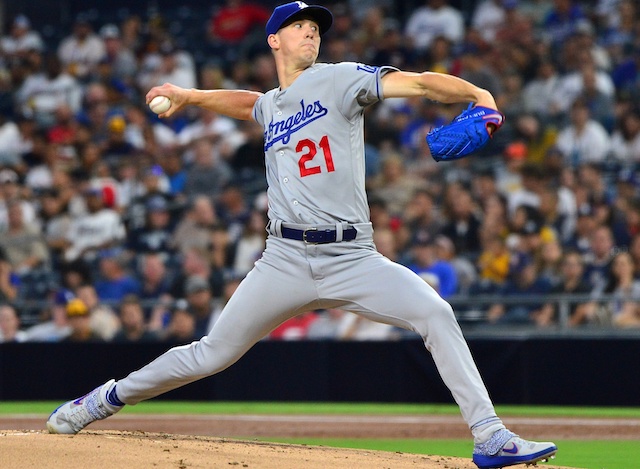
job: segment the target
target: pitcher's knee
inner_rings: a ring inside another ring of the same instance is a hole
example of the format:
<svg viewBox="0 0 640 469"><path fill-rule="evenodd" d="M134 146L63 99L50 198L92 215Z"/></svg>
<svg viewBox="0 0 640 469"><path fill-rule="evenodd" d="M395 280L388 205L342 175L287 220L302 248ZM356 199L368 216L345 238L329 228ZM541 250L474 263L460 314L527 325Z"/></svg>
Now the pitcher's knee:
<svg viewBox="0 0 640 469"><path fill-rule="evenodd" d="M458 327L456 318L452 307L447 301L440 299L437 301L433 301L426 305L423 305L417 324L415 324L417 332L424 337L430 330L454 327Z"/></svg>

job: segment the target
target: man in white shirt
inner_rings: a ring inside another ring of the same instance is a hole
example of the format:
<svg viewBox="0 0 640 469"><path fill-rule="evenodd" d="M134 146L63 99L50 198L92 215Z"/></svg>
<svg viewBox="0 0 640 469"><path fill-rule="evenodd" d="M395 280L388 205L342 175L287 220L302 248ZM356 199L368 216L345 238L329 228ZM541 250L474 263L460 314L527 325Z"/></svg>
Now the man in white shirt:
<svg viewBox="0 0 640 469"><path fill-rule="evenodd" d="M448 5L448 0L427 0L426 5L416 9L409 18L406 25L405 34L413 43L414 48L419 51L425 51L431 46L434 39L440 36L443 36L454 44L459 43L464 38L464 24L463 17L460 11Z"/></svg>

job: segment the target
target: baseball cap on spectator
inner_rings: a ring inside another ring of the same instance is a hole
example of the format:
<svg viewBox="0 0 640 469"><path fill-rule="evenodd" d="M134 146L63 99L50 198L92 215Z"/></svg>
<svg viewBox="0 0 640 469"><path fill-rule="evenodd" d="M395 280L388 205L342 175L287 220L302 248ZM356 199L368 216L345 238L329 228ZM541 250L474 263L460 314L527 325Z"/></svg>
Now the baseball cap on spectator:
<svg viewBox="0 0 640 469"><path fill-rule="evenodd" d="M504 152L505 157L510 160L524 160L527 156L528 150L526 146L523 142L513 142L505 147Z"/></svg>
<svg viewBox="0 0 640 469"><path fill-rule="evenodd" d="M435 239L429 232L422 230L415 233L413 241L414 246L419 246L421 247L434 245Z"/></svg>
<svg viewBox="0 0 640 469"><path fill-rule="evenodd" d="M157 196L151 198L147 201L146 206L147 210L154 212L155 211L165 211L169 208L167 202L164 197Z"/></svg>
<svg viewBox="0 0 640 469"><path fill-rule="evenodd" d="M582 203L577 209L577 216L580 217L585 217L592 216L594 212L593 207L591 204L587 203Z"/></svg>
<svg viewBox="0 0 640 469"><path fill-rule="evenodd" d="M630 169L623 169L618 173L617 178L617 183L624 183L636 186L638 185L638 179L634 171Z"/></svg>
<svg viewBox="0 0 640 469"><path fill-rule="evenodd" d="M121 133L125 131L126 127L126 121L121 115L117 115L110 118L108 122L108 127L109 131L116 133Z"/></svg>
<svg viewBox="0 0 640 469"><path fill-rule="evenodd" d="M85 316L89 314L89 310L86 304L81 299L77 298L72 298L66 305L66 312L68 317L78 317Z"/></svg>
<svg viewBox="0 0 640 469"><path fill-rule="evenodd" d="M99 187L95 187L97 186L90 185L90 186L86 188L82 193L86 196L102 196L102 189Z"/></svg>
<svg viewBox="0 0 640 469"><path fill-rule="evenodd" d="M150 166L146 169L145 174L147 176L155 176L159 177L164 175L164 172L161 166L157 164L155 164Z"/></svg>
<svg viewBox="0 0 640 469"><path fill-rule="evenodd" d="M509 273L516 275L520 274L525 268L533 264L533 260L530 255L521 252L511 253L509 265Z"/></svg>
<svg viewBox="0 0 640 469"><path fill-rule="evenodd" d="M185 285L185 291L188 295L202 291L211 289L206 279L199 276L193 275L188 278Z"/></svg>
<svg viewBox="0 0 640 469"><path fill-rule="evenodd" d="M54 304L59 305L57 306L67 305L71 300L75 298L75 297L74 293L70 290L66 289L62 289L56 293L54 300Z"/></svg>
<svg viewBox="0 0 640 469"><path fill-rule="evenodd" d="M266 36L277 33L284 25L299 17L306 15L313 19L319 26L321 35L327 32L333 23L333 15L327 8L317 5L309 5L300 1L296 1L277 6L274 10L266 25Z"/></svg>
<svg viewBox="0 0 640 469"><path fill-rule="evenodd" d="M17 16L16 16L13 22L13 26L16 27L25 29L29 29L31 27L31 23L29 19L24 15L19 15Z"/></svg>
<svg viewBox="0 0 640 469"><path fill-rule="evenodd" d="M99 32L100 36L104 39L108 39L119 38L120 34L120 32L118 26L110 23L111 24L106 24L102 26Z"/></svg>
<svg viewBox="0 0 640 469"><path fill-rule="evenodd" d="M176 52L176 48L171 42L167 41L165 41L160 45L158 50L160 54L166 56L166 55L170 55Z"/></svg>
<svg viewBox="0 0 640 469"><path fill-rule="evenodd" d="M9 169L5 169L0 171L0 184L13 183L17 183L18 181L18 177L17 173L13 170Z"/></svg>

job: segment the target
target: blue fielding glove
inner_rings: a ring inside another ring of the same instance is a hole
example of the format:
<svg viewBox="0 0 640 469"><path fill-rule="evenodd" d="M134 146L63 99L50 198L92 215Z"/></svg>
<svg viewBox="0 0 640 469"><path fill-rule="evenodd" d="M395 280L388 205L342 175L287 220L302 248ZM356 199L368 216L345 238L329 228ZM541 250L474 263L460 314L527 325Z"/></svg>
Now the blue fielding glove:
<svg viewBox="0 0 640 469"><path fill-rule="evenodd" d="M426 138L432 157L437 161L446 161L459 159L472 153L484 146L492 136L489 130L489 125L495 126L493 132L497 131L502 125L504 121L504 115L496 110L481 106L474 106L472 102L468 108L452 120L450 124L438 127L430 131Z"/></svg>

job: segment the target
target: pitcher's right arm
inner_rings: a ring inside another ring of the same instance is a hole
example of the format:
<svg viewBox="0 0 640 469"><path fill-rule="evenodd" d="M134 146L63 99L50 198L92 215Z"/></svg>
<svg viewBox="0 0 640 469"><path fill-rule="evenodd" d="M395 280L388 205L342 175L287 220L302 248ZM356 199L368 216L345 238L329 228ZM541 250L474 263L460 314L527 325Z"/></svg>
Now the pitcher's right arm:
<svg viewBox="0 0 640 469"><path fill-rule="evenodd" d="M185 107L191 105L201 107L235 119L248 120L252 118L252 111L255 103L262 93L258 92L243 90L228 90L224 89L216 90L185 89L169 83L166 83L160 86L153 87L146 95L146 101L147 105L155 96L167 96L171 101L171 106L168 111L158 115L162 118L169 117Z"/></svg>

